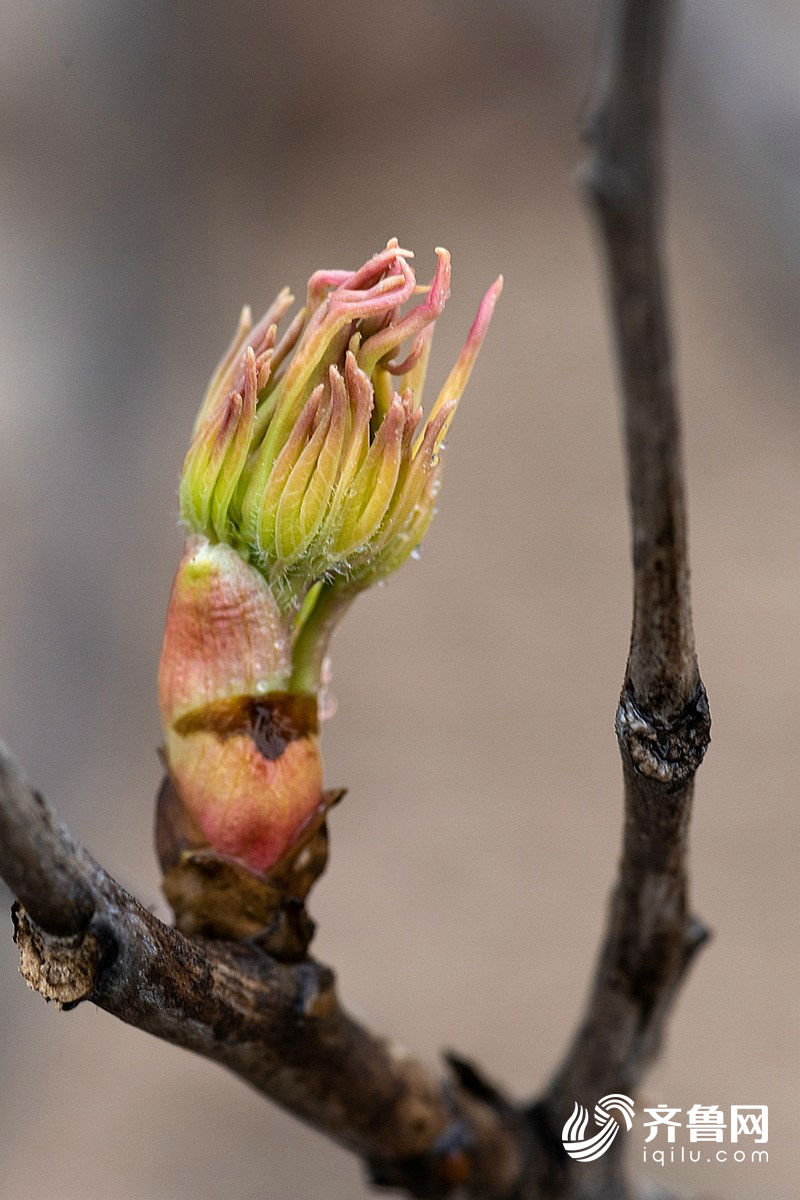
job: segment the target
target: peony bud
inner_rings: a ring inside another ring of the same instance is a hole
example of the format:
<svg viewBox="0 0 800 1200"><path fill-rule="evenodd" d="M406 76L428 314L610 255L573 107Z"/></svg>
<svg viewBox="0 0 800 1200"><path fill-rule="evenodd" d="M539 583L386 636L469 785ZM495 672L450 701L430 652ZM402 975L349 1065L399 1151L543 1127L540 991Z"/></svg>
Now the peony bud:
<svg viewBox="0 0 800 1200"><path fill-rule="evenodd" d="M487 329L503 280L498 280L484 298L461 355L425 421L420 404L434 324L450 292L450 257L439 248L436 272L421 304L402 310L419 290L406 252L394 240L356 272L319 271L309 279L306 305L279 338L278 327L294 300L286 289L254 329L245 309L232 344L214 374L199 413L181 477L179 506L190 537L173 586L160 667L159 688L167 761L172 783L192 827L212 850L257 872L269 872L294 849L325 808L317 730L317 695L331 629L357 593L397 568L419 545L433 516L441 446Z"/></svg>

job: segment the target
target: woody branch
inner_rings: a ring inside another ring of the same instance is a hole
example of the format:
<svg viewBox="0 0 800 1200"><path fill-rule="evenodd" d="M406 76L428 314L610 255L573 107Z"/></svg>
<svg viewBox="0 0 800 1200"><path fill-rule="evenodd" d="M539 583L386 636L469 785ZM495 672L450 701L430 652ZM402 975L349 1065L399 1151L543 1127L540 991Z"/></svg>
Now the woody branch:
<svg viewBox="0 0 800 1200"><path fill-rule="evenodd" d="M60 823L49 805L30 788L8 750L0 742L0 873L18 898L14 926L23 975L34 989L68 1009L87 999L131 1025L223 1064L261 1092L365 1159L374 1177L403 1187L413 1195L441 1196L458 1184L469 1184L469 1196L506 1196L521 1170L522 1119L488 1088L481 1097L454 1079L443 1079L399 1047L374 1035L343 1012L337 997L333 971L310 958L288 965L247 944L186 937L157 919L103 870Z"/></svg>
<svg viewBox="0 0 800 1200"><path fill-rule="evenodd" d="M687 837L696 771L709 743L710 721L705 691L698 671L691 615L683 470L663 262L662 85L666 48L674 6L670 0L612 0L607 4L596 90L584 134L592 152L586 169L586 189L603 244L623 407L634 580L631 644L615 725L623 766L625 812L621 863L596 972L582 1023L565 1060L544 1097L539 1115L551 1131L559 1130L575 1101L591 1106L606 1092L634 1092L659 1048L672 1001L692 957L709 935L691 914L687 894ZM625 1196L621 1142L594 1164L579 1164L581 1195ZM564 1195L576 1195L567 1165Z"/></svg>
<svg viewBox="0 0 800 1200"><path fill-rule="evenodd" d="M662 225L660 91L670 4L663 0L608 0L603 29L605 44L587 136L593 151L586 182L605 246L624 407L634 566L634 615L630 653L616 722L626 791L621 868L586 1015L564 1062L540 1101L529 1107L512 1105L466 1064L452 1059L453 1075L446 1080L353 1021L337 1002L332 971L311 959L285 964L252 945L186 937L160 922L117 884L60 825L51 809L26 783L9 752L0 746L0 872L21 902L15 917L23 974L34 988L68 1008L87 998L128 1023L220 1062L273 1099L367 1160L376 1181L403 1188L415 1196L441 1197L453 1192L483 1200L570 1200L631 1195L615 1144L603 1159L575 1170L560 1146L560 1129L575 1100L591 1106L605 1091L634 1091L658 1048L671 1002L705 930L689 914L686 877L686 839L695 771L708 744L708 710L696 663L690 611L682 471L661 258Z"/></svg>

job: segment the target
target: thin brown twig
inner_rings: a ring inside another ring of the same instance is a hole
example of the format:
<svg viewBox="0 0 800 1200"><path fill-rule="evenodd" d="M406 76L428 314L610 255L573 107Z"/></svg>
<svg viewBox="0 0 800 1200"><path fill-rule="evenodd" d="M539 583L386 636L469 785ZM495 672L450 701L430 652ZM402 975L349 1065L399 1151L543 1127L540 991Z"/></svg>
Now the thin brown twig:
<svg viewBox="0 0 800 1200"><path fill-rule="evenodd" d="M695 952L708 935L703 926L689 915L687 892L687 835L695 774L709 742L710 718L696 659L691 616L683 472L663 263L662 134L662 83L673 5L670 0L608 0L596 88L585 135L592 152L586 174L587 191L604 247L623 406L634 575L633 623L629 656L616 721L624 777L625 817L620 872L586 1012L570 1050L538 1109L538 1116L553 1139L577 1101L590 1109L605 1092L633 1093L660 1045L671 1001ZM557 1195L615 1197L628 1195L622 1161L623 1140L618 1138L611 1151L593 1163L564 1163Z"/></svg>

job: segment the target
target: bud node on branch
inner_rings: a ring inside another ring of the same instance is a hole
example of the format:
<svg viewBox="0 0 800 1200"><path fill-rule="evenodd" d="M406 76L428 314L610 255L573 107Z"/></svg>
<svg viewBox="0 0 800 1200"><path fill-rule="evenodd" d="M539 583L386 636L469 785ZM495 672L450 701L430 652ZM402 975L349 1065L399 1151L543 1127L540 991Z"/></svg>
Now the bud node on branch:
<svg viewBox="0 0 800 1200"><path fill-rule="evenodd" d="M80 1002L91 998L101 960L101 949L97 938L91 930L74 936L62 937L46 933L31 920L20 904L16 903L13 908L14 939L19 949L21 974L29 986L49 1001L54 1001L62 1010L74 1007Z"/></svg>
<svg viewBox="0 0 800 1200"><path fill-rule="evenodd" d="M615 727L622 754L628 757L635 769L649 780L663 784L668 791L686 784L692 778L703 759L710 742L711 719L705 689L700 682L692 700L674 720L668 721L649 716L634 698L629 688L624 688L616 716Z"/></svg>

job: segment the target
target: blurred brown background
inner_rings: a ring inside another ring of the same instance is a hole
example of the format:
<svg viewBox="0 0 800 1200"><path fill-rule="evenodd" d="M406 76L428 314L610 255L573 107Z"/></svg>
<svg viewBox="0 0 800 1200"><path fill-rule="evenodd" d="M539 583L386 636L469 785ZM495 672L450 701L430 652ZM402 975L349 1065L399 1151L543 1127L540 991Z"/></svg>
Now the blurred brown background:
<svg viewBox="0 0 800 1200"><path fill-rule="evenodd" d="M168 590L182 543L176 520L177 475L198 400L244 300L261 309L286 281L298 289L316 266L354 266L396 233L427 273L439 242L453 252L454 294L437 334L432 381L444 379L484 287L503 269L507 287L449 442L440 511L422 560L358 604L334 646L339 715L324 731L329 782L351 789L332 819L333 863L314 897L319 956L337 965L343 996L361 1015L431 1058L445 1045L475 1056L521 1096L539 1087L556 1062L580 1010L618 851L621 785L612 721L629 635L629 567L616 401L595 247L574 184L578 119L592 61L594 5L565 0L193 5L23 1L4 10L0 43L0 294L0 715L3 733L39 786L104 863L145 900L163 911L151 842L152 799L159 777L155 673ZM685 420L698 648L714 714L713 744L699 777L692 847L696 905L717 932L682 995L664 1059L647 1086L645 1104L770 1104L770 1164L678 1167L660 1173L686 1196L790 1199L798 1190L796 822L800 557L798 366L800 19L795 0L686 6L672 82L670 250ZM213 1066L132 1031L88 1005L62 1017L24 989L5 917L0 944L0 1193L3 1200L343 1200L367 1195L357 1164Z"/></svg>

